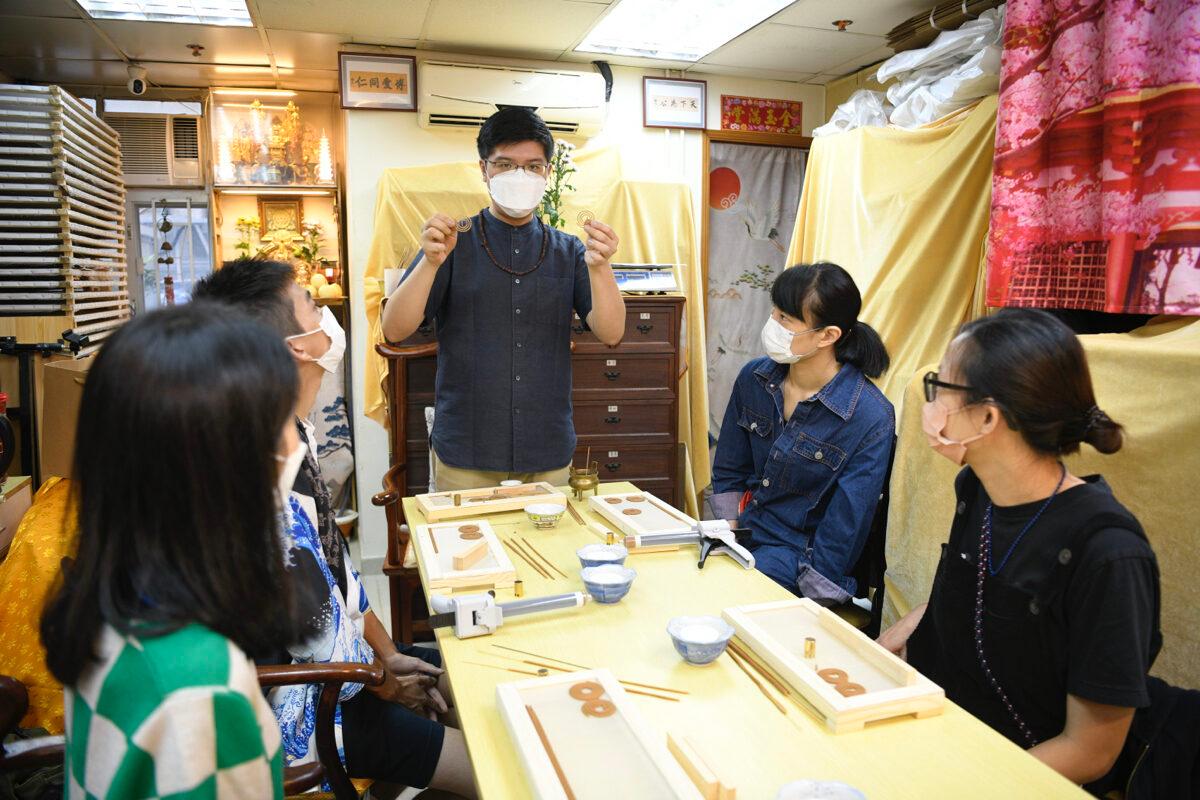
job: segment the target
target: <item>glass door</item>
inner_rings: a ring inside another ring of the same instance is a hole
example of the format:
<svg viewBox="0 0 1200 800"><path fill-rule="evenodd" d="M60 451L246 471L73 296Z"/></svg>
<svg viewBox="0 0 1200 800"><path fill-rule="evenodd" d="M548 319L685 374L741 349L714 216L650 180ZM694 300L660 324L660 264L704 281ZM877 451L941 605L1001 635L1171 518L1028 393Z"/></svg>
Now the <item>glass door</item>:
<svg viewBox="0 0 1200 800"><path fill-rule="evenodd" d="M130 292L136 308L141 311L185 303L190 300L195 283L210 273L213 268L210 212L207 197L204 192L163 192L159 190L136 190L129 193L129 219L134 246L130 248Z"/></svg>

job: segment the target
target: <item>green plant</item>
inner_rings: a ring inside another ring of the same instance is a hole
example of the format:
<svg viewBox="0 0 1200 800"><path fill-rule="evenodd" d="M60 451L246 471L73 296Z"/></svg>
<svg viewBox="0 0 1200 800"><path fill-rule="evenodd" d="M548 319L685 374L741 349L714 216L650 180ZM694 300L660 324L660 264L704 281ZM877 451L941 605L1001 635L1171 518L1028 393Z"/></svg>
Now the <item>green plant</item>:
<svg viewBox="0 0 1200 800"><path fill-rule="evenodd" d="M257 217L238 217L235 223L235 228L238 232L239 236L239 241L234 247L239 251L238 260L247 260L251 258L251 239L254 233L259 227L259 221Z"/></svg>
<svg viewBox="0 0 1200 800"><path fill-rule="evenodd" d="M566 224L562 212L563 194L568 191L572 192L576 189L571 183L571 175L577 172L571 154L575 148L573 144L561 140L556 142L554 154L551 160L547 187L537 213L553 228L562 228Z"/></svg>
<svg viewBox="0 0 1200 800"><path fill-rule="evenodd" d="M302 238L301 243L293 247L293 256L313 268L317 267L326 260L320 256L321 244L323 236L323 227L317 223L311 223L302 225Z"/></svg>

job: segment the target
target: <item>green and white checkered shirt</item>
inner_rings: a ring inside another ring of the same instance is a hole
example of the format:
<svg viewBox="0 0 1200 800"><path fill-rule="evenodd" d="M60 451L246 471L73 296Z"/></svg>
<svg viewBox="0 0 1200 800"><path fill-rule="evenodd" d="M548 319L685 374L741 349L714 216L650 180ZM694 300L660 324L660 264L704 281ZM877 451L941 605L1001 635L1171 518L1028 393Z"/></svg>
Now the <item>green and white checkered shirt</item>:
<svg viewBox="0 0 1200 800"><path fill-rule="evenodd" d="M180 800L223 798L279 798L283 796L280 736L275 719L261 692L253 663L232 641L200 625L193 624L163 636L142 638L120 634L106 625L96 643L99 660L84 671L75 687L65 689L66 755L66 797L101 800L157 798Z"/></svg>

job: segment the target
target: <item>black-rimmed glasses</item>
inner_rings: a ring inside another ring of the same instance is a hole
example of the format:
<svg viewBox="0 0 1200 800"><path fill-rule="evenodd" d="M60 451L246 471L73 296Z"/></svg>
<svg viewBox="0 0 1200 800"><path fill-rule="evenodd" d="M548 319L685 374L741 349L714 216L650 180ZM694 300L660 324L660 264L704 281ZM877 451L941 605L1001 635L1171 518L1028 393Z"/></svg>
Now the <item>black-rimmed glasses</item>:
<svg viewBox="0 0 1200 800"><path fill-rule="evenodd" d="M924 394L927 402L933 402L936 398L938 388L962 391L973 391L973 387L940 381L936 371L930 371L925 374L923 378Z"/></svg>

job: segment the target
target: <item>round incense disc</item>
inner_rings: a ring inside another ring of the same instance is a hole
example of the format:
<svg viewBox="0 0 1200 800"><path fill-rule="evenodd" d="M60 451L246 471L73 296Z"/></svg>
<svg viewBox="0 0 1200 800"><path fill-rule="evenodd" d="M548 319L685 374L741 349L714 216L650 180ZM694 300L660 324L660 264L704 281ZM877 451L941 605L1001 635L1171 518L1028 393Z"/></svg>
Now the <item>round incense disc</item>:
<svg viewBox="0 0 1200 800"><path fill-rule="evenodd" d="M599 683L592 681L586 681L572 685L569 690L569 693L572 698L582 701L588 701L597 699L604 693L604 689Z"/></svg>
<svg viewBox="0 0 1200 800"><path fill-rule="evenodd" d="M582 711L585 716L602 718L610 716L614 714L616 710L615 705L611 702L606 700L598 699L586 702L582 707Z"/></svg>
<svg viewBox="0 0 1200 800"><path fill-rule="evenodd" d="M587 224L594 221L595 217L593 213L587 210L582 210L577 216L577 221L580 227L586 227Z"/></svg>
<svg viewBox="0 0 1200 800"><path fill-rule="evenodd" d="M606 497L604 502L614 505L622 503L622 499L618 497Z"/></svg>
<svg viewBox="0 0 1200 800"><path fill-rule="evenodd" d="M847 679L847 673L841 669L831 668L817 670L817 675L829 683L834 684L844 683Z"/></svg>
<svg viewBox="0 0 1200 800"><path fill-rule="evenodd" d="M460 534L460 540L477 540L483 538L483 534L477 530L472 532L466 532Z"/></svg>
<svg viewBox="0 0 1200 800"><path fill-rule="evenodd" d="M463 525L458 528L459 532L463 534L480 533L480 528L476 525L469 524Z"/></svg>
<svg viewBox="0 0 1200 800"><path fill-rule="evenodd" d="M626 515L631 515L629 516L638 515L642 512L638 509L625 509L622 513Z"/></svg>
<svg viewBox="0 0 1200 800"><path fill-rule="evenodd" d="M626 498L626 501L630 503L639 503L646 502L645 496L631 496Z"/></svg>
<svg viewBox="0 0 1200 800"><path fill-rule="evenodd" d="M838 692L844 696L848 697L866 694L865 688L859 684L851 682L845 682L835 687Z"/></svg>
<svg viewBox="0 0 1200 800"><path fill-rule="evenodd" d="M473 226L472 220L469 218L461 218L456 225L456 230L460 233L469 232Z"/></svg>

